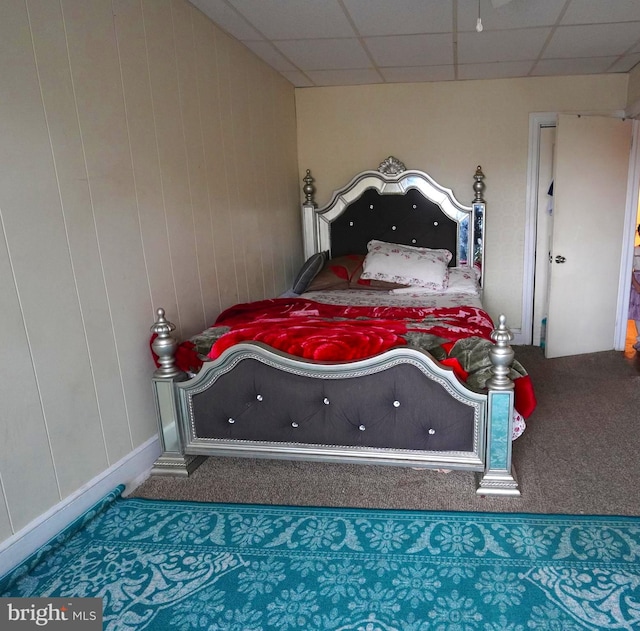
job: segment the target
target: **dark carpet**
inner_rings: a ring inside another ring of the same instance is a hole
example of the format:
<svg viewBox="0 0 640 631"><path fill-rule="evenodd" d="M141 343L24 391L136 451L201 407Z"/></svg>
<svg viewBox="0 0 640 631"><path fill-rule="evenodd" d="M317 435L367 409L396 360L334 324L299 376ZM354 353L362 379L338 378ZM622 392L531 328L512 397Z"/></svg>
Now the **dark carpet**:
<svg viewBox="0 0 640 631"><path fill-rule="evenodd" d="M640 366L637 360L615 351L546 360L540 348L528 346L515 347L516 355L531 375L538 399L538 407L528 421L527 431L514 442L513 459L522 494L521 498L484 498L475 496L475 475L467 472L442 472L398 467L234 458L209 458L187 479L151 477L133 492L133 497L218 502L403 509L518 512L576 514L640 515L640 466Z"/></svg>

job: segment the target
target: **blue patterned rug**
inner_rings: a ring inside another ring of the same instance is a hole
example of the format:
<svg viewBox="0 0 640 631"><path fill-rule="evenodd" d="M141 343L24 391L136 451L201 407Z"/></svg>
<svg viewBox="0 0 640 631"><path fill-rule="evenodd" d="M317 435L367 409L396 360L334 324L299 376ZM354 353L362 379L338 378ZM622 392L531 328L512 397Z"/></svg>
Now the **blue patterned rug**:
<svg viewBox="0 0 640 631"><path fill-rule="evenodd" d="M303 630L308 631L488 631L640 629L640 518L400 511L193 503L120 498L120 487L58 537L0 581L0 596L49 597L103 597L105 630L171 630L203 629L221 631Z"/></svg>

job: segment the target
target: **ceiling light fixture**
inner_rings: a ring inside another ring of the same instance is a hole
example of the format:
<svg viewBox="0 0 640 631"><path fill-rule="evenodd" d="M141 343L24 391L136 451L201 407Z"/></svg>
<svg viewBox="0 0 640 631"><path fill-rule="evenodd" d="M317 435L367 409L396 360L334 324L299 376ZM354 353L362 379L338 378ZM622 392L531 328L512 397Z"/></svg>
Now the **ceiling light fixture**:
<svg viewBox="0 0 640 631"><path fill-rule="evenodd" d="M476 26L476 32L480 33L483 29L483 27L480 14L480 0L478 0L478 16Z"/></svg>

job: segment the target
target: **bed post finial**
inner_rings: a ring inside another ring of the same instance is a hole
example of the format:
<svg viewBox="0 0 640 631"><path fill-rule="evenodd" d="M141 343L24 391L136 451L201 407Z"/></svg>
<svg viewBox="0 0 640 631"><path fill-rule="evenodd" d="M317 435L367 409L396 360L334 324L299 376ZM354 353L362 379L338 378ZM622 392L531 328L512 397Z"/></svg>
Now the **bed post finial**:
<svg viewBox="0 0 640 631"><path fill-rule="evenodd" d="M150 330L157 335L151 344L153 352L158 356L157 362L159 365L154 373L154 377L165 379L173 379L184 376L184 372L175 366L175 355L178 345L176 340L171 333L177 327L165 318L165 312L163 308L157 308L157 319Z"/></svg>
<svg viewBox="0 0 640 631"><path fill-rule="evenodd" d="M499 323L497 327L491 334L491 338L496 343L489 352L492 376L487 383L488 388L495 390L509 390L514 388L513 382L509 377L509 370L514 358L515 354L509 343L513 340L514 336L506 325L506 316L501 314L499 317Z"/></svg>
<svg viewBox="0 0 640 631"><path fill-rule="evenodd" d="M313 183L314 179L311 175L311 173L309 169L306 170L306 175L303 179L304 183L303 191L305 195L305 205L310 205L316 208L316 204L314 199L315 187Z"/></svg>
<svg viewBox="0 0 640 631"><path fill-rule="evenodd" d="M379 164L378 171L383 174L390 176L398 175L406 170L406 168L403 162L393 156L388 156L384 161Z"/></svg>
<svg viewBox="0 0 640 631"><path fill-rule="evenodd" d="M484 203L485 201L483 195L485 189L485 185L484 180L485 176L480 165L478 165L476 171L474 175L474 182L473 187L475 194L474 203Z"/></svg>

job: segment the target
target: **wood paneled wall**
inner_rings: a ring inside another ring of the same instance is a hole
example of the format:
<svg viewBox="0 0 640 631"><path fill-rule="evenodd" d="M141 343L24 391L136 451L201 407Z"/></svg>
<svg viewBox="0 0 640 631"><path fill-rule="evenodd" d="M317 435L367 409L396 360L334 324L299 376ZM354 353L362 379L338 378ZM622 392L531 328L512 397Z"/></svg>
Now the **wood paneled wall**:
<svg viewBox="0 0 640 631"><path fill-rule="evenodd" d="M152 370L147 333L161 305L185 337L210 325L220 311L233 303L272 297L289 287L301 258L294 88L184 0L3 0L0 6L0 349L0 542L138 447L156 432L149 377Z"/></svg>

